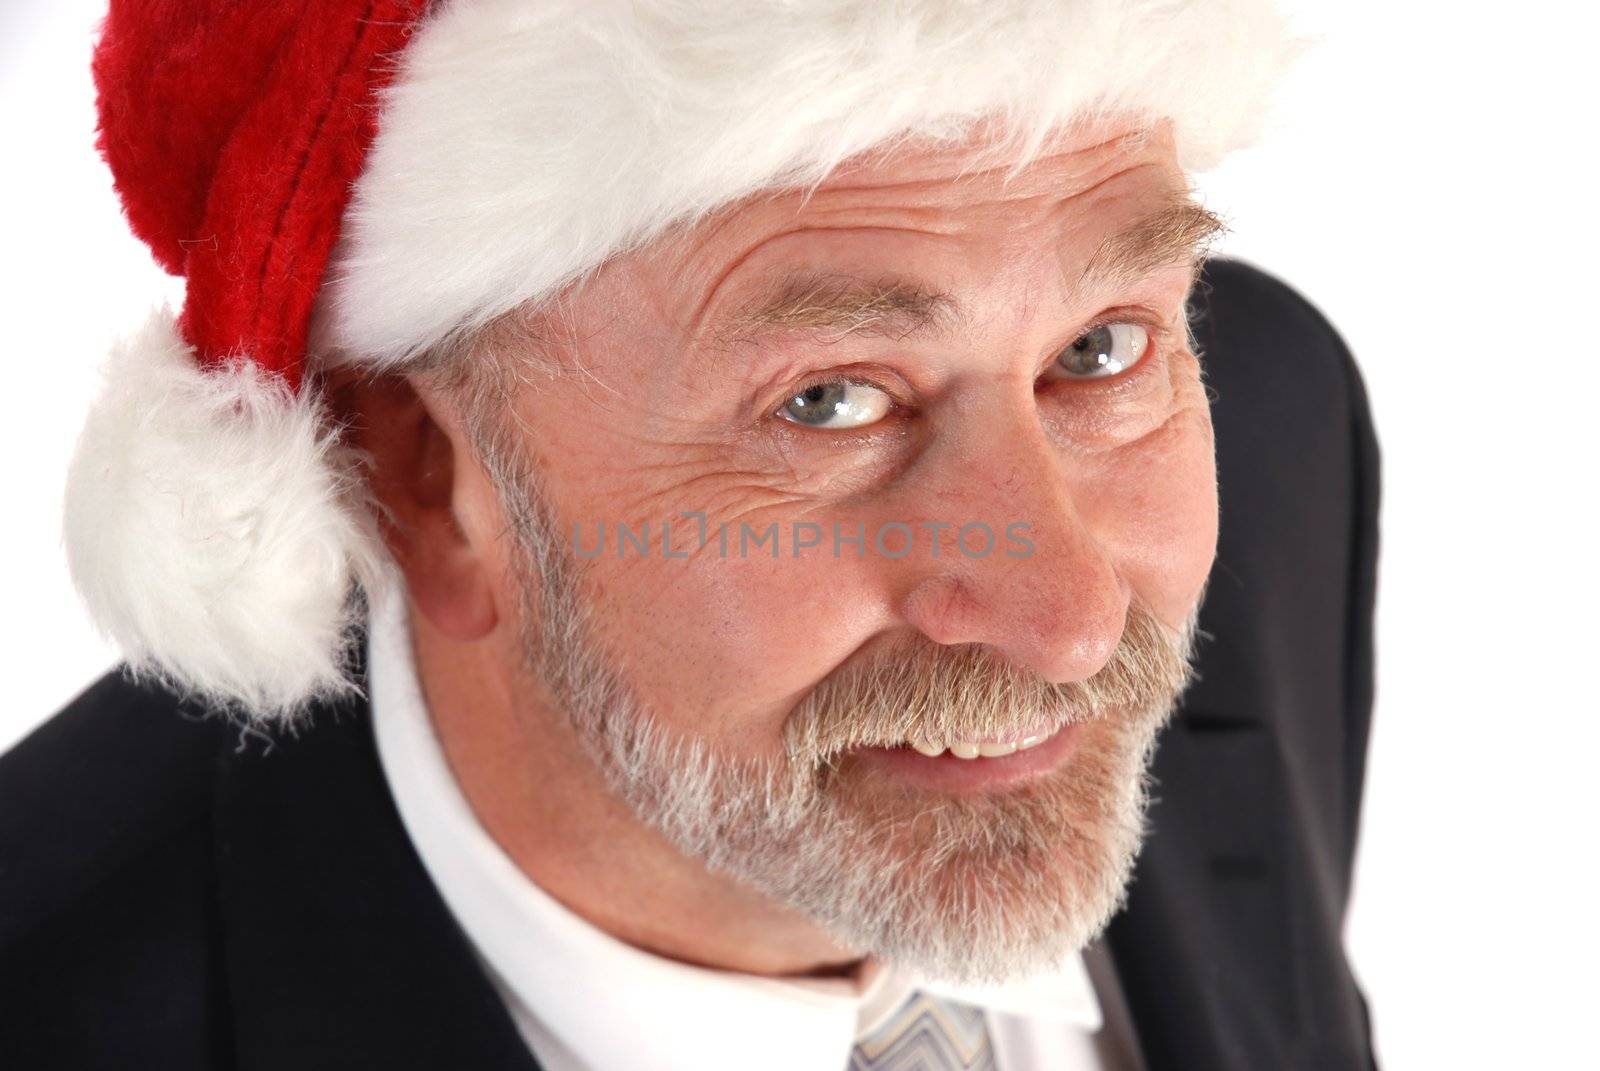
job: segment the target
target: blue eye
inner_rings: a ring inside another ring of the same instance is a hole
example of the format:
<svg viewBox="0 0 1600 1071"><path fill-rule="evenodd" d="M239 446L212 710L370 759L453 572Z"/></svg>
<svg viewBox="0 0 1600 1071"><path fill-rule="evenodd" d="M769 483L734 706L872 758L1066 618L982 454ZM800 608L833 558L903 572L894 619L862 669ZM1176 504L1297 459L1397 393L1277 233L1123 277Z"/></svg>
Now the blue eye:
<svg viewBox="0 0 1600 1071"><path fill-rule="evenodd" d="M1148 349L1149 337L1145 328L1132 323L1112 323L1093 328L1082 335L1058 355L1050 370L1069 378L1096 378L1116 375L1137 363Z"/></svg>
<svg viewBox="0 0 1600 1071"><path fill-rule="evenodd" d="M820 429L858 428L878 422L890 408L891 400L887 393L867 384L838 381L821 383L809 387L789 399L779 410L779 415L792 422Z"/></svg>

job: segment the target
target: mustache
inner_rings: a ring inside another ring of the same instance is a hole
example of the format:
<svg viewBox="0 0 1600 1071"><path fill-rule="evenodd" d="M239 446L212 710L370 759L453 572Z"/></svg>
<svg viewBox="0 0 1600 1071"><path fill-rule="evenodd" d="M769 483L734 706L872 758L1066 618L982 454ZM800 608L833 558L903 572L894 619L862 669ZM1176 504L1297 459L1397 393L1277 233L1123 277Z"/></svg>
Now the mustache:
<svg viewBox="0 0 1600 1071"><path fill-rule="evenodd" d="M895 747L917 738L941 742L1011 738L1034 733L1052 733L1068 725L1110 716L1119 711L1148 716L1165 713L1194 678L1192 660L1199 606L1181 629L1173 630L1136 598L1130 602L1122 637L1106 665L1082 681L1055 683L1013 663L992 648L976 643L941 645L920 636L887 647L869 660L847 663L816 686L793 711L784 732L791 761L808 765L823 764L850 750L863 747Z"/></svg>

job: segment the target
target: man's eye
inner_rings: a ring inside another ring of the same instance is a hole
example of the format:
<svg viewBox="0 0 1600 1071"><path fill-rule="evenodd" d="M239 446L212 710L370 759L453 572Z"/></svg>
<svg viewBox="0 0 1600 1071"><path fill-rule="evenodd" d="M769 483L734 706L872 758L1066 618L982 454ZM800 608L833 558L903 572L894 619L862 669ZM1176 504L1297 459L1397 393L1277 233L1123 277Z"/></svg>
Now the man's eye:
<svg viewBox="0 0 1600 1071"><path fill-rule="evenodd" d="M1129 323L1111 323L1094 328L1080 336L1057 357L1050 370L1067 378L1097 378L1115 375L1133 366L1144 356L1149 344L1148 332L1141 326Z"/></svg>
<svg viewBox="0 0 1600 1071"><path fill-rule="evenodd" d="M812 427L826 429L859 428L876 422L882 418L891 406L890 396L878 388L865 384L840 381L815 384L795 395L780 408L779 415L792 422Z"/></svg>

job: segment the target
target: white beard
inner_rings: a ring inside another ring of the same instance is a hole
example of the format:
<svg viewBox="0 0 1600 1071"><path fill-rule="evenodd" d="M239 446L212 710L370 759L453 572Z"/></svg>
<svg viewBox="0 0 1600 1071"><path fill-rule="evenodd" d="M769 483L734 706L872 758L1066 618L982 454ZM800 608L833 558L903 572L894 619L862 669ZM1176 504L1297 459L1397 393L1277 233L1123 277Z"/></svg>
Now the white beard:
<svg viewBox="0 0 1600 1071"><path fill-rule="evenodd" d="M1157 737L1188 682L1198 608L1176 633L1134 601L1121 644L1106 667L1086 681L1051 686L976 645L945 647L930 643L830 675L793 711L786 726L787 754L775 761L720 755L702 740L673 733L641 703L612 658L595 640L589 612L537 496L521 491L533 481L518 478L506 506L524 553L522 631L529 668L546 684L616 794L685 855L738 879L817 922L844 946L885 958L928 977L960 982L997 982L1048 969L1095 938L1121 905L1143 837L1147 771ZM956 797L863 778L849 751L858 746L895 746L912 737L941 740L992 738L1042 721L1054 727L1082 721L1071 753L1058 769L1016 790Z"/></svg>

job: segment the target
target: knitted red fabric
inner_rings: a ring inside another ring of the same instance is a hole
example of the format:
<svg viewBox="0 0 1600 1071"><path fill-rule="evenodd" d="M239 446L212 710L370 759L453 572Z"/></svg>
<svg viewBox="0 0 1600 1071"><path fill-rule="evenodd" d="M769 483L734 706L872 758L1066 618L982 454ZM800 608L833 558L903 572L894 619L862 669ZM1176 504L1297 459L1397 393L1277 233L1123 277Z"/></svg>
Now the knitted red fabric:
<svg viewBox="0 0 1600 1071"><path fill-rule="evenodd" d="M300 386L309 319L350 193L377 128L377 93L393 73L394 60L429 3L420 0L112 0L92 60L99 107L98 147L109 165L131 226L168 271L188 279L181 331L206 365L239 353L284 376L292 390Z"/></svg>

